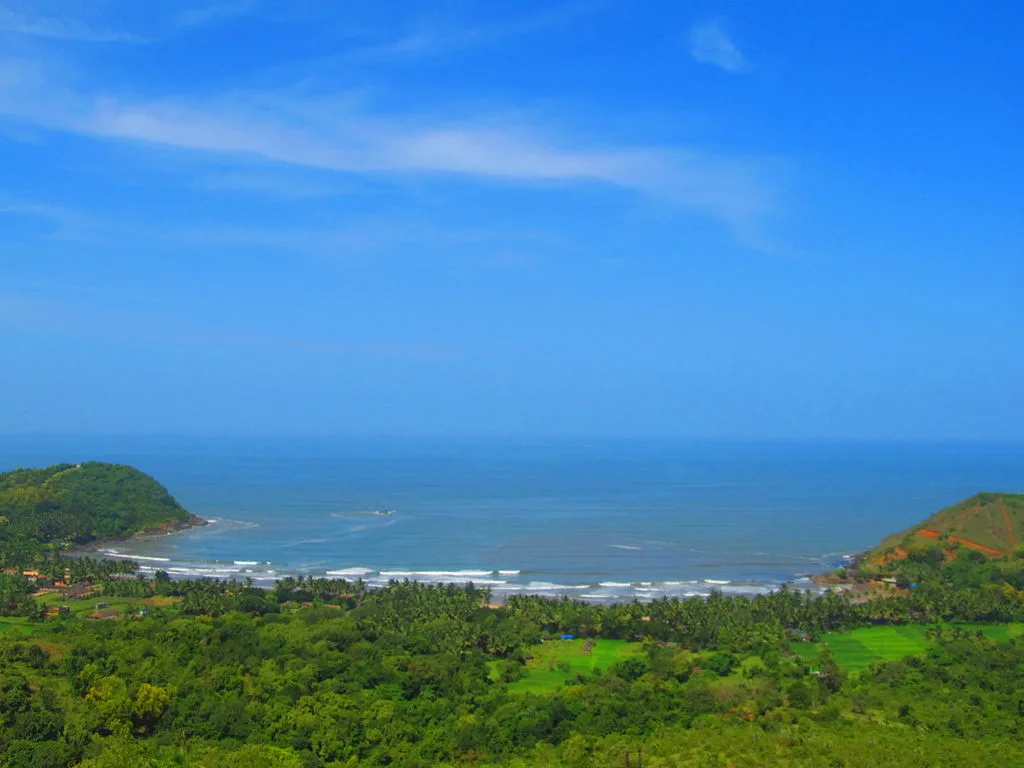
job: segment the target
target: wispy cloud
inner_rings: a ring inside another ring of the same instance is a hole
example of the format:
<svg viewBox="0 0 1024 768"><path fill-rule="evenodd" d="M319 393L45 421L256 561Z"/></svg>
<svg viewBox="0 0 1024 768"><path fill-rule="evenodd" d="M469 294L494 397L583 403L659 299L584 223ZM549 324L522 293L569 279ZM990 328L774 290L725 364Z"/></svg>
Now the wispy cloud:
<svg viewBox="0 0 1024 768"><path fill-rule="evenodd" d="M234 0L229 2L222 2L186 9L180 12L175 20L177 25L181 27L197 27L204 26L224 20L248 14L256 8L256 0Z"/></svg>
<svg viewBox="0 0 1024 768"><path fill-rule="evenodd" d="M541 30L564 25L592 12L602 5L594 2L578 2L554 7L545 11L503 22L480 24L460 24L445 23L423 24L404 34L389 40L350 51L342 55L343 60L364 63L403 63L452 54L471 48L499 42Z"/></svg>
<svg viewBox="0 0 1024 768"><path fill-rule="evenodd" d="M36 37L60 40L102 43L109 42L122 42L134 43L143 42L143 39L124 30L109 26L99 21L85 19L68 15L41 15L20 10L18 6L0 2L0 32L14 33Z"/></svg>
<svg viewBox="0 0 1024 768"><path fill-rule="evenodd" d="M539 183L585 182L612 185L662 197L740 226L771 210L773 202L768 160L724 155L695 148L666 148L635 146L590 147L579 137L553 136L530 125L484 118L456 123L420 115L379 115L344 99L317 99L286 93L227 94L205 102L193 99L133 100L55 88L53 77L16 62L0 63L0 113L49 130L181 149L203 154L235 156L353 174L445 174L496 180Z"/></svg>
<svg viewBox="0 0 1024 768"><path fill-rule="evenodd" d="M25 217L44 220L52 227L50 237L67 240L90 240L96 223L93 218L83 213L58 206L24 200L12 197L0 192L0 217Z"/></svg>
<svg viewBox="0 0 1024 768"><path fill-rule="evenodd" d="M742 70L747 66L747 62L743 54L723 30L720 21L714 20L695 25L690 31L689 36L690 53L696 61L716 66L729 72L737 72Z"/></svg>

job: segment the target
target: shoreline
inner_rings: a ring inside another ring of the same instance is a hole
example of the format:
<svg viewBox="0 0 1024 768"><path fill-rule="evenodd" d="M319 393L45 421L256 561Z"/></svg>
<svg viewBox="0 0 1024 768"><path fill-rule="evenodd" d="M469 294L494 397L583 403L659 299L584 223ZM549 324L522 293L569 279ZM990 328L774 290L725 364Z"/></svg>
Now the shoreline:
<svg viewBox="0 0 1024 768"><path fill-rule="evenodd" d="M161 524L158 528L141 531L126 537L107 537L80 544L73 544L64 554L72 557L85 556L89 553L94 553L108 547L132 541L146 541L160 538L183 532L191 529L210 525L210 521L190 513L187 520Z"/></svg>
<svg viewBox="0 0 1024 768"><path fill-rule="evenodd" d="M779 578L685 578L675 575L662 579L639 580L606 575L587 583L567 584L543 580L557 578L557 574L498 569L460 568L421 570L411 567L389 567L383 568L349 567L311 571L305 568L266 561L216 559L191 561L131 553L119 549L131 549L131 542L144 542L212 524L209 520L191 514L187 521L168 524L127 537L100 539L73 547L65 553L69 556L132 561L139 567L139 575L164 571L174 580L209 578L224 581L251 581L255 587L271 590L280 579L302 577L319 579L361 581L371 589L383 588L393 581L408 580L426 584L474 585L491 589L492 601L503 603L510 595L531 595L571 599L582 603L601 604L641 602L667 598L706 598L713 592L749 597L776 592L784 587L798 591L818 593L831 589L862 591L865 586L853 581L836 579L837 571L856 564L864 553L822 555L834 558L835 566L818 574L806 571Z"/></svg>
<svg viewBox="0 0 1024 768"><path fill-rule="evenodd" d="M408 580L427 585L473 586L489 589L493 600L499 603L514 595L529 595L569 599L583 603L642 603L665 598L707 598L713 593L749 597L774 593L784 588L800 592L820 593L830 588L819 584L806 574L777 579L714 579L698 578L674 580L591 581L570 584L541 581L541 575L529 572L467 571L386 571L358 568L335 571L292 571L278 564L265 562L213 560L186 565L163 558L132 555L123 551L103 554L117 559L136 560L140 574L150 575L162 570L174 580L199 579L215 579L221 581L250 581L254 587L273 590L275 583L288 578L300 578L360 582L370 589L386 588L390 583Z"/></svg>

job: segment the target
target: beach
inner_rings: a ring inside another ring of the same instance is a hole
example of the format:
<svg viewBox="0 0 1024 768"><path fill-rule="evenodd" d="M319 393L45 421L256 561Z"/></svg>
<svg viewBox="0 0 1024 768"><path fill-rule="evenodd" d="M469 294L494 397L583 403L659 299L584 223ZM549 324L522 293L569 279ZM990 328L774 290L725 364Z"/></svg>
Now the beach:
<svg viewBox="0 0 1024 768"><path fill-rule="evenodd" d="M1024 488L1024 450L1020 446L935 444L716 444L621 441L583 442L191 441L140 439L76 444L60 443L5 446L3 465L43 464L62 459L95 458L133 464L160 480L189 511L210 523L168 535L102 543L97 554L136 559L145 571L165 570L173 577L248 578L265 587L284 575L360 579L375 587L406 578L433 583L473 583L490 588L497 601L514 594L562 595L593 602L701 596L717 590L727 594L759 594L787 584L815 590L809 576L838 568L885 536L983 488Z"/></svg>

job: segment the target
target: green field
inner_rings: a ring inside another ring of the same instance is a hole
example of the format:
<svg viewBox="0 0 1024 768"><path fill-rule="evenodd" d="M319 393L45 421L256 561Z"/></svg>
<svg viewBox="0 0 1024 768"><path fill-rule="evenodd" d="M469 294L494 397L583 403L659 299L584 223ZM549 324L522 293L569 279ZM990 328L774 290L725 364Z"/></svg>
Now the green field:
<svg viewBox="0 0 1024 768"><path fill-rule="evenodd" d="M824 647L828 647L842 670L855 672L863 670L874 660L894 660L926 652L934 643L925 636L930 625L905 625L855 629L850 632L829 634L823 637L816 643L791 642L791 647L797 655L811 663ZM985 636L997 641L1003 641L1024 633L1024 624L967 624L959 626L964 629L981 631Z"/></svg>
<svg viewBox="0 0 1024 768"><path fill-rule="evenodd" d="M81 599L75 599L65 598L56 592L35 598L40 605L48 607L52 605L67 605L74 616L86 616L98 610L105 611L116 611L120 614L130 609L137 610L150 607L150 600L146 598L130 597L107 597L99 595Z"/></svg>
<svg viewBox="0 0 1024 768"><path fill-rule="evenodd" d="M589 673L596 670L606 670L616 662L642 652L642 644L619 640L603 639L595 640L589 653L583 652L585 640L554 640L530 647L527 652L533 657L527 662L528 672L526 677L509 684L509 691L517 693L547 693L557 689L579 672ZM560 665L564 661L568 666Z"/></svg>
<svg viewBox="0 0 1024 768"><path fill-rule="evenodd" d="M96 612L120 618L129 613L137 613L144 609L148 611L159 610L164 613L177 613L176 598L111 597L97 596L80 599L65 598L57 592L36 597L37 602L42 606L63 605L68 606L72 615L79 618L86 617ZM52 626L60 619L51 618L31 623L25 617L0 617L0 638L26 636Z"/></svg>
<svg viewBox="0 0 1024 768"><path fill-rule="evenodd" d="M29 623L24 617L0 617L0 637L7 637L28 635L39 629L43 625L36 623Z"/></svg>

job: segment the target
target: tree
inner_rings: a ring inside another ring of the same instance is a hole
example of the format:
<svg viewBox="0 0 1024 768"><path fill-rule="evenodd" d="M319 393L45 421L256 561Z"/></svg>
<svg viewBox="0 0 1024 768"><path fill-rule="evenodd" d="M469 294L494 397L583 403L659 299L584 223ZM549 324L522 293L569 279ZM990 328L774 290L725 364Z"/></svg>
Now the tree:
<svg viewBox="0 0 1024 768"><path fill-rule="evenodd" d="M172 696L166 689L142 682L138 690L134 701L133 712L133 718L136 723L147 732L151 730L157 721L167 708Z"/></svg>

